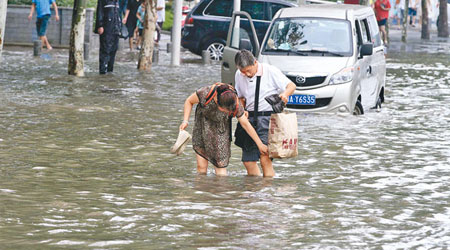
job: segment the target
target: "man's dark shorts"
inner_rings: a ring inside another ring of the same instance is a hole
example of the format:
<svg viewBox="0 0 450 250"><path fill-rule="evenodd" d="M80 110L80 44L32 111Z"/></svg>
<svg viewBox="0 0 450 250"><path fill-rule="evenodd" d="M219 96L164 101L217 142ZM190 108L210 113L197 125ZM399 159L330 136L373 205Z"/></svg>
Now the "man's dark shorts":
<svg viewBox="0 0 450 250"><path fill-rule="evenodd" d="M40 18L37 18L36 25L37 33L39 37L45 36L48 24L49 18L50 20L50 15L45 15Z"/></svg>
<svg viewBox="0 0 450 250"><path fill-rule="evenodd" d="M263 144L268 145L268 134L269 128L270 116L258 116L258 122L256 131ZM258 161L260 158L260 153L258 148L255 148L249 151L243 150L242 157L242 161L245 162L251 162ZM253 117L248 117L251 122L255 119Z"/></svg>
<svg viewBox="0 0 450 250"><path fill-rule="evenodd" d="M382 26L386 25L387 19L383 19L379 21L377 21L378 25L378 26Z"/></svg>
<svg viewBox="0 0 450 250"><path fill-rule="evenodd" d="M417 14L417 10L412 8L408 8L408 13L409 15L416 16Z"/></svg>

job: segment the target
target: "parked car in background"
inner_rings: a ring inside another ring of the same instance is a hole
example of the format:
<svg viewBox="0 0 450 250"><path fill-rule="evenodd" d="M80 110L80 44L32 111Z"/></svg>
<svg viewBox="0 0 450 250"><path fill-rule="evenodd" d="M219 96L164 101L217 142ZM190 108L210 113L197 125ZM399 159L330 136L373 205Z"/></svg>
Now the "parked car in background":
<svg viewBox="0 0 450 250"><path fill-rule="evenodd" d="M182 14L181 27L184 27L186 17L190 11L188 6L183 6L182 9Z"/></svg>
<svg viewBox="0 0 450 250"><path fill-rule="evenodd" d="M231 22L226 46L224 50L222 65L222 83L234 83L234 77L237 69L234 60L235 55L239 50L244 48L253 52L259 62L266 63L276 66L293 82L297 85L296 91L289 99L287 106L290 110L306 112L322 112L360 115L364 113L364 108L380 108L384 100L386 68L384 49L380 36L376 19L372 8L358 5L336 4L332 5L309 5L296 8L286 8L281 10L276 14L260 47L252 20L248 13L244 12L235 13Z"/></svg>
<svg viewBox="0 0 450 250"><path fill-rule="evenodd" d="M186 17L184 27L182 33L181 45L190 51L200 56L203 50L209 51L212 60L221 60L227 37L228 30L231 19L233 8L233 0L202 0L199 4L198 3ZM295 4L281 0L241 0L241 10L249 13L253 19L258 38L262 41L273 17L278 10L282 8L295 6Z"/></svg>

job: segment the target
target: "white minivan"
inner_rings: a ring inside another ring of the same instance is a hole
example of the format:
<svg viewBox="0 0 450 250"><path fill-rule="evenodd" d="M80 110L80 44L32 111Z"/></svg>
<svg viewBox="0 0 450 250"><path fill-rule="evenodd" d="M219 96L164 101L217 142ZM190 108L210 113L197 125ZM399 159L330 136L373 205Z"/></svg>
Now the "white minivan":
<svg viewBox="0 0 450 250"><path fill-rule="evenodd" d="M338 113L359 115L364 113L364 109L375 108L379 109L384 101L386 67L384 49L380 36L376 19L373 10L369 7L356 5L332 4L323 4L280 9L274 17L261 45L257 39L251 17L245 12L235 12L230 26L222 63L222 82L233 83L236 70L234 58L239 49L247 49L253 52L259 62L271 64L279 68L297 87L295 93L290 98L286 108L293 111Z"/></svg>

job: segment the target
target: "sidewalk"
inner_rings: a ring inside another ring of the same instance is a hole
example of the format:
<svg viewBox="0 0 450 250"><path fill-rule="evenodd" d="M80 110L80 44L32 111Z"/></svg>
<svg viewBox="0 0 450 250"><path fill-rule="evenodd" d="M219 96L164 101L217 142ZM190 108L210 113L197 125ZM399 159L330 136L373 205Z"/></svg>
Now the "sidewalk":
<svg viewBox="0 0 450 250"><path fill-rule="evenodd" d="M154 48L158 48L161 51L166 51L167 49L167 44L170 43L171 43L171 33L168 31L162 31L160 41L158 46ZM119 51L124 51L129 50L129 44L128 39L119 39ZM99 38L100 37L96 34L95 34L93 39L96 47L94 48L98 50ZM185 51L187 50L182 47L181 46L181 51Z"/></svg>
<svg viewBox="0 0 450 250"><path fill-rule="evenodd" d="M437 30L433 28L430 32L430 40L425 40L421 39L421 27L414 27L408 26L407 33L407 42L405 43L401 42L402 34L401 26L393 25L391 23L389 33L389 40L390 42L387 49L388 52L414 52L437 53L450 53L450 38L442 38L437 36Z"/></svg>

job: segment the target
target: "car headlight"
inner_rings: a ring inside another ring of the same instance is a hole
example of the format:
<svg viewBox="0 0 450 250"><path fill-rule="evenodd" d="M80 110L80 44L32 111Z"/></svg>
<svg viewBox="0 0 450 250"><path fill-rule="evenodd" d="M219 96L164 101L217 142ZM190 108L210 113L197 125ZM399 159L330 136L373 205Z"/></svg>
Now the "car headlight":
<svg viewBox="0 0 450 250"><path fill-rule="evenodd" d="M348 67L350 68L345 68L343 69L339 72L333 75L330 80L330 85L336 84L340 84L352 81L354 68L352 67Z"/></svg>

